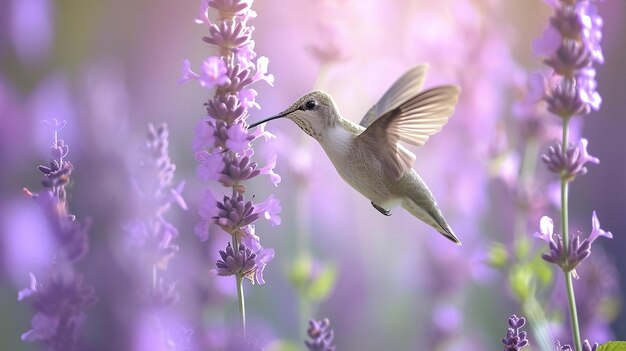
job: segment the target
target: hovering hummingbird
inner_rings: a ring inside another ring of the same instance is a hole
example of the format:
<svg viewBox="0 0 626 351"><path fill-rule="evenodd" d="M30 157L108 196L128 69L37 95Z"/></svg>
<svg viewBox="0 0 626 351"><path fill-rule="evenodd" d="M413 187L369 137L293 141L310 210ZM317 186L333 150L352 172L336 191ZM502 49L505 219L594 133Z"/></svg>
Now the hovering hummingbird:
<svg viewBox="0 0 626 351"><path fill-rule="evenodd" d="M293 121L306 133L318 141L332 162L340 176L355 189L371 201L372 206L386 217L391 215L391 207L399 204L413 215L434 228L448 239L459 245L461 244L444 218L429 188L412 167L416 156L399 142L421 146L433 135L440 131L454 111L460 91L459 86L449 85L441 86L421 91L428 68L425 64L412 68L399 78L366 114L358 125L341 116L331 96L321 91L313 91L306 94L281 113L253 124L249 128L284 116Z"/></svg>

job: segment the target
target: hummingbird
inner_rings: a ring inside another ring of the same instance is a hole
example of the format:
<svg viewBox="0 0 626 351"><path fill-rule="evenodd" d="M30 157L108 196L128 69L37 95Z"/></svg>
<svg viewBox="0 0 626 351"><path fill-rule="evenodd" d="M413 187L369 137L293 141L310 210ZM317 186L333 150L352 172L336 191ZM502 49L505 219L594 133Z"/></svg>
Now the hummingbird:
<svg viewBox="0 0 626 351"><path fill-rule="evenodd" d="M318 141L341 177L356 190L370 200L372 206L385 216L390 216L392 207L400 205L414 216L431 226L448 239L457 244L461 243L445 219L432 193L426 184L412 167L417 157L400 143L421 146L433 135L440 131L453 113L461 88L454 85L444 85L421 91L429 65L421 64L409 70L396 80L380 99L365 115L359 124L342 117L331 96L323 91L312 91L299 98L290 106L278 114L248 126L253 128L263 123L283 117L292 120L307 134Z"/></svg>

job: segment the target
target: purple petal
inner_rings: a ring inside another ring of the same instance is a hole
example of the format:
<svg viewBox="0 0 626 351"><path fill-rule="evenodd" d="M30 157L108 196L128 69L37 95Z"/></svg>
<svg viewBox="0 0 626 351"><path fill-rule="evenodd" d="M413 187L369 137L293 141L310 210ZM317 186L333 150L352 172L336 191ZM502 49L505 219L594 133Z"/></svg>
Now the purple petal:
<svg viewBox="0 0 626 351"><path fill-rule="evenodd" d="M182 64L181 73L181 77L177 80L178 84L182 84L192 79L199 79L200 76L196 73L191 70L191 66L189 60L183 60Z"/></svg>
<svg viewBox="0 0 626 351"><path fill-rule="evenodd" d="M225 62L220 57L216 56L210 56L202 63L200 76L198 80L201 86L207 88L212 88L217 85L222 85L228 83L229 79L227 75L227 68Z"/></svg>
<svg viewBox="0 0 626 351"><path fill-rule="evenodd" d="M546 216L543 216L540 221L540 233L534 233L534 236L549 243L552 241L553 230L554 224L553 226L553 221L550 217Z"/></svg>
<svg viewBox="0 0 626 351"><path fill-rule="evenodd" d="M243 123L238 123L231 126L227 131L228 139L226 142L226 147L235 152L239 153L243 153L244 150L249 148L250 144L250 139L248 135L247 130L243 125Z"/></svg>
<svg viewBox="0 0 626 351"><path fill-rule="evenodd" d="M38 312L31 320L31 324L33 329L23 334L22 334L21 338L23 341L32 342L41 340L45 340L49 339L55 335L57 331L59 325L60 319L58 316L49 316L40 312Z"/></svg>
<svg viewBox="0 0 626 351"><path fill-rule="evenodd" d="M592 218L592 231L589 238L589 243L593 243L598 237L603 236L607 238L612 239L613 237L612 233L604 230L600 228L600 223L597 217L596 212L597 211L593 211Z"/></svg>
<svg viewBox="0 0 626 351"><path fill-rule="evenodd" d="M529 104L535 104L544 98L546 91L546 81L544 75L538 72L534 72L528 76L528 91L526 99Z"/></svg>
<svg viewBox="0 0 626 351"><path fill-rule="evenodd" d="M242 105L249 109L250 108L254 107L258 109L260 109L260 105L259 104L255 102L255 98L258 94L256 90L255 89L247 88L249 89L244 89L240 90L237 94L237 97L240 101Z"/></svg>
<svg viewBox="0 0 626 351"><path fill-rule="evenodd" d="M211 190L207 189L204 194L204 196L200 204L199 209L199 213L202 218L206 220L212 220L218 213L217 201L214 196Z"/></svg>
<svg viewBox="0 0 626 351"><path fill-rule="evenodd" d="M274 226L280 225L282 219L278 215L282 208L281 208L279 200L275 198L273 194L264 201L254 206L257 213L262 213L265 219L267 220Z"/></svg>
<svg viewBox="0 0 626 351"><path fill-rule="evenodd" d="M259 125L252 133L248 134L254 137L253 141L260 137L263 137L265 141L268 141L272 139L276 139L276 136L270 132L265 130L266 123Z"/></svg>
<svg viewBox="0 0 626 351"><path fill-rule="evenodd" d="M182 195L185 185L185 181L181 181L176 188L170 189L170 193L172 197L172 198L181 208L181 209L185 210L189 209Z"/></svg>
<svg viewBox="0 0 626 351"><path fill-rule="evenodd" d="M218 152L210 153L203 151L199 151L201 152L197 152L195 156L196 160L200 162L197 168L197 176L202 180L218 180L225 165L222 154Z"/></svg>
<svg viewBox="0 0 626 351"><path fill-rule="evenodd" d="M256 66L256 72L255 79L256 81L260 80L264 80L265 81L271 86L273 86L274 81L274 77L272 74L268 74L268 68L269 60L267 57L263 56L257 59Z"/></svg>
<svg viewBox="0 0 626 351"><path fill-rule="evenodd" d="M534 55L541 57L546 57L550 56L556 52L559 47L561 43L561 36L559 32L553 27L549 26L541 35L540 37L533 40L532 45L532 50Z"/></svg>
<svg viewBox="0 0 626 351"><path fill-rule="evenodd" d="M215 146L216 137L215 136L215 127L212 121L202 120L197 123L197 124L194 130L195 134L192 144L192 150L196 152L200 150L205 147L212 148Z"/></svg>
<svg viewBox="0 0 626 351"><path fill-rule="evenodd" d="M265 167L259 169L261 173L262 174L266 174L270 176L270 179L272 183L276 186L281 180L281 176L276 173L272 170L276 167L277 154L273 152L268 158L268 159L267 163Z"/></svg>

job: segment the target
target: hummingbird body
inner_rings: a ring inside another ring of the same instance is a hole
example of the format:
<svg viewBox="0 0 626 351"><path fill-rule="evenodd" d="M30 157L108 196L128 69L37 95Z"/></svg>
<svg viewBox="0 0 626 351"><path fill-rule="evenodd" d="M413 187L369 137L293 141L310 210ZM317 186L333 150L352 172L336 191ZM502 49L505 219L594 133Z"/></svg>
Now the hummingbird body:
<svg viewBox="0 0 626 351"><path fill-rule="evenodd" d="M413 215L434 228L451 241L461 244L443 217L430 190L425 183L411 167L415 159L414 155L398 142L402 141L415 145L421 145L433 134L439 131L452 113L459 91L458 87L450 86L435 88L420 93L427 66L422 64L405 73L367 114L359 125L343 118L329 95L320 91L314 91L303 96L282 113L250 126L252 127L278 117L286 117L292 120L306 133L318 141L330 159L340 176L350 185L369 200L378 211L390 216L390 208L400 205Z"/></svg>

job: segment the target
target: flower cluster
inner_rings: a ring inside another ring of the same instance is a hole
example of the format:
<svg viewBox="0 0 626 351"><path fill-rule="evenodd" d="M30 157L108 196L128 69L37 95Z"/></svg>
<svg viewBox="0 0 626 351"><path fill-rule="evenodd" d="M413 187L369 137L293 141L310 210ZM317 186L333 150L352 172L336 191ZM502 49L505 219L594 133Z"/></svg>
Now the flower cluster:
<svg viewBox="0 0 626 351"><path fill-rule="evenodd" d="M330 328L330 324L327 318L321 321L317 321L312 319L309 322L309 327L307 331L310 340L305 340L305 344L308 350L313 351L334 351L336 348L332 345L334 337L334 331Z"/></svg>
<svg viewBox="0 0 626 351"><path fill-rule="evenodd" d="M248 108L259 107L255 100L257 92L248 86L259 81L264 81L273 86L274 77L267 70L269 60L265 57L257 57L251 37L254 28L247 23L257 15L250 7L252 0L204 0L196 22L207 26L209 35L203 37L203 41L218 48L219 56L210 56L201 64L198 74L192 70L189 61L184 61L180 83L194 79L204 88L215 89L215 95L205 103L207 116L197 124L192 145L198 165L197 172L199 179L218 181L225 187L232 188L231 194L224 195L222 201L217 201L210 189L206 191L200 209L201 221L196 227L196 233L202 241L208 238L209 225L215 224L232 236L231 243L220 254L222 259L217 262L216 274L226 276L235 275L249 278L252 282L263 283L262 269L273 258L274 250L261 248L259 239L254 233L254 222L263 216L274 225L280 221L277 215L281 208L273 197L261 203L256 204L245 198L246 186L242 183L263 174L268 175L275 186L281 179L273 170L276 164L276 155L270 155L266 165L261 167L251 159L254 153L250 143L261 136L268 140L274 136L260 127L253 134L247 130ZM218 11L218 20L214 22L209 19L209 7Z"/></svg>
<svg viewBox="0 0 626 351"><path fill-rule="evenodd" d="M180 247L173 242L179 234L175 226L168 222L164 217L165 213L171 208L172 203L176 203L181 209L186 210L187 206L181 194L186 183L182 182L175 186L173 182L176 167L172 162L168 154L169 134L166 123L155 126L149 123L147 136L138 161L137 178L132 180L136 194L139 199L139 215L127 224L125 228L128 234L127 241L134 257L146 272L153 271L148 276L152 275L152 287L144 293L148 304L163 307L175 302L178 298L175 289L175 283L164 284L163 279L157 277L159 271L164 271Z"/></svg>
<svg viewBox="0 0 626 351"><path fill-rule="evenodd" d="M44 177L42 183L45 189L36 195L25 188L24 193L35 200L45 215L56 243L56 248L48 276L40 282L32 272L30 276L30 287L22 290L18 294L18 301L28 300L37 312L31 321L32 329L22 335L22 341L39 342L53 350L75 350L79 348L80 340L80 331L86 318L85 309L97 302L94 288L84 285L82 275L75 272L73 264L84 257L89 248L87 233L90 223L79 224L74 215L69 213L67 206L66 186L69 182L73 166L64 158L68 155L69 147L58 135L67 123L55 119L44 123L53 130L54 139L50 148L51 154L50 166L38 166Z"/></svg>
<svg viewBox="0 0 626 351"><path fill-rule="evenodd" d="M504 351L517 351L524 347L528 345L527 334L525 331L519 331L525 324L525 317L517 317L516 315L512 315L508 320L509 329L508 328L506 337L501 340L504 345Z"/></svg>
<svg viewBox="0 0 626 351"><path fill-rule="evenodd" d="M535 86L540 89L540 94L547 103L549 111L556 115L566 118L573 116L587 114L592 110L600 109L601 98L596 89L594 62L602 64L604 60L600 44L603 19L598 15L596 7L592 0L562 1L549 1L554 7L555 13L550 19L550 25L541 36L533 44L536 55L545 57L544 61L553 71L553 77L549 79L537 80Z"/></svg>
<svg viewBox="0 0 626 351"><path fill-rule="evenodd" d="M582 351L595 351L597 350L599 345L597 343L591 344L588 340L584 340L582 347ZM556 340L555 345L555 351L574 351L572 347L569 345L565 345L561 346L560 342Z"/></svg>
<svg viewBox="0 0 626 351"><path fill-rule="evenodd" d="M592 217L592 230L590 236L581 242L578 236L570 240L568 249L564 250L563 240L561 236L553 233L554 226L551 217L543 216L540 221L540 232L533 235L545 241L549 244L550 250L549 254L543 254L542 257L545 261L556 264L566 272L572 271L586 258L590 255L591 245L598 237L603 236L608 238L612 238L612 234L600 228L600 223L594 210Z"/></svg>
<svg viewBox="0 0 626 351"><path fill-rule="evenodd" d="M542 160L546 165L550 171L561 175L565 180L569 181L573 180L576 176L583 175L587 173L586 163L590 163L599 164L599 159L590 155L587 150L587 139L581 138L577 146L570 143L567 150L563 150L562 144L557 143L549 148L546 154L542 155Z"/></svg>

